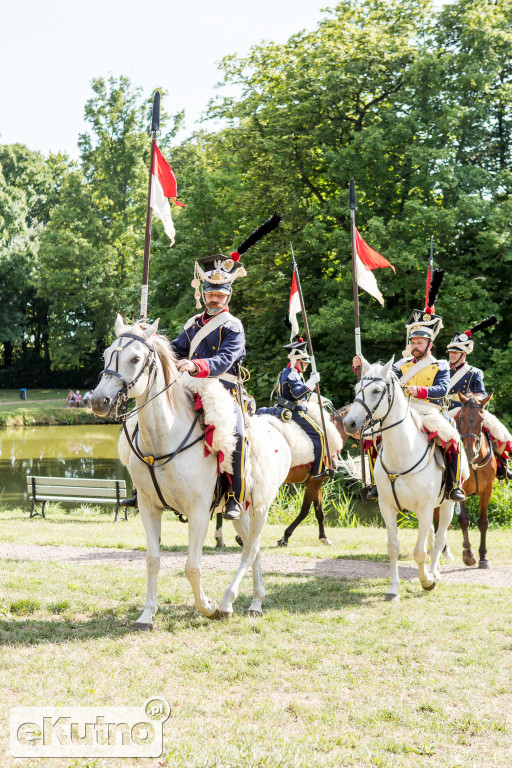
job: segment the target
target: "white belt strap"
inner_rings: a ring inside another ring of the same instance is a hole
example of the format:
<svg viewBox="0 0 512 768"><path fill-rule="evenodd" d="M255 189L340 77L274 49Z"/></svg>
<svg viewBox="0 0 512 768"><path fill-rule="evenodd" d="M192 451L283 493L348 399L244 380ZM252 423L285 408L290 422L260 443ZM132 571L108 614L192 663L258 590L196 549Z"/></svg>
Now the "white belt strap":
<svg viewBox="0 0 512 768"><path fill-rule="evenodd" d="M450 394L455 386L463 377L469 370L469 366L466 362L454 375L450 380L450 386L449 384L448 394Z"/></svg>
<svg viewBox="0 0 512 768"><path fill-rule="evenodd" d="M403 388L407 382L425 368L432 364L436 362L435 358L429 354L427 357L417 362L410 368L406 372L400 379L400 384Z"/></svg>
<svg viewBox="0 0 512 768"><path fill-rule="evenodd" d="M221 312L205 324L194 337L191 343L188 358L191 359L193 354L199 345L209 334L222 326L228 321L233 319L233 316L228 312Z"/></svg>

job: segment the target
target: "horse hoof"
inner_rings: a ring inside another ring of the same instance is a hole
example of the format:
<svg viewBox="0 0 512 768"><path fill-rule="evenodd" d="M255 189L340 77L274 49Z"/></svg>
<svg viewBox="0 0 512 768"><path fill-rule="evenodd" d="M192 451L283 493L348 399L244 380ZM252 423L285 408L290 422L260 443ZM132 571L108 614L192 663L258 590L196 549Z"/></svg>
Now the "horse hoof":
<svg viewBox="0 0 512 768"><path fill-rule="evenodd" d="M142 623L136 622L134 626L135 630L138 631L142 632L151 631L153 630L153 625L148 623Z"/></svg>
<svg viewBox="0 0 512 768"><path fill-rule="evenodd" d="M213 614L211 614L208 618L212 620L219 620L219 621L231 619L232 615L232 611L228 612L224 611L217 605L217 606Z"/></svg>
<svg viewBox="0 0 512 768"><path fill-rule="evenodd" d="M472 553L470 556L463 555L463 563L467 566L474 566L477 562L475 557Z"/></svg>
<svg viewBox="0 0 512 768"><path fill-rule="evenodd" d="M320 543L325 545L326 546L332 546L332 541L331 541L326 537L320 539Z"/></svg>
<svg viewBox="0 0 512 768"><path fill-rule="evenodd" d="M279 541L278 539L277 545L280 547L286 547L288 543L283 537Z"/></svg>
<svg viewBox="0 0 512 768"><path fill-rule="evenodd" d="M225 544L222 542L217 541L216 544L215 548L225 548Z"/></svg>
<svg viewBox="0 0 512 768"><path fill-rule="evenodd" d="M422 587L424 591L432 591L436 587L437 583L436 579L433 579L433 581L431 585L429 586L424 586L422 583Z"/></svg>
<svg viewBox="0 0 512 768"><path fill-rule="evenodd" d="M263 612L261 611L252 609L248 611L248 616L252 618L259 618L263 616Z"/></svg>
<svg viewBox="0 0 512 768"><path fill-rule="evenodd" d="M242 538L238 535L236 535L235 540L238 545L242 548L243 548L244 544Z"/></svg>
<svg viewBox="0 0 512 768"><path fill-rule="evenodd" d="M391 593L387 593L383 599L387 602L392 602L390 601L399 602L400 598L399 594Z"/></svg>
<svg viewBox="0 0 512 768"><path fill-rule="evenodd" d="M448 562L452 562L454 561L454 557L451 551L448 546L446 546L442 553L442 557L444 561Z"/></svg>
<svg viewBox="0 0 512 768"><path fill-rule="evenodd" d="M488 560L486 559L482 560L480 560L478 566L479 569L488 569L490 568L490 564Z"/></svg>

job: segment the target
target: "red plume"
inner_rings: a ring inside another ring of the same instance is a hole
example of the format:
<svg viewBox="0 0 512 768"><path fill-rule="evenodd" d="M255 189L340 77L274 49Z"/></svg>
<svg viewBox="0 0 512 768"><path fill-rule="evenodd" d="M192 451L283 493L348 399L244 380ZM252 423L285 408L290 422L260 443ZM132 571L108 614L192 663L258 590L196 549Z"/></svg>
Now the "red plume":
<svg viewBox="0 0 512 768"><path fill-rule="evenodd" d="M240 253L237 251L235 251L230 254L231 259L235 262L238 262L240 259Z"/></svg>
<svg viewBox="0 0 512 768"><path fill-rule="evenodd" d="M466 333L464 334L470 338L471 338L472 334L471 330L467 330L463 333Z"/></svg>

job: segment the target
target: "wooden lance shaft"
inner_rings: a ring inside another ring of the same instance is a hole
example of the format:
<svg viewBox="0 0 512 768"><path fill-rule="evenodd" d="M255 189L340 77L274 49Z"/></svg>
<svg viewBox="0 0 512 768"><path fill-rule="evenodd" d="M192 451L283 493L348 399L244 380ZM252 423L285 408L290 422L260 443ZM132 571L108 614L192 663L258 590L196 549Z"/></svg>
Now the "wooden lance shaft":
<svg viewBox="0 0 512 768"><path fill-rule="evenodd" d="M313 351L309 329L298 270L294 255L292 244L290 242L294 269L301 308L301 312L305 330L309 353L311 358L312 373L317 373L316 364ZM317 382L315 389L320 407L321 419L325 442L326 456L326 462L328 469L332 468L331 456L326 428L319 384Z"/></svg>
<svg viewBox="0 0 512 768"><path fill-rule="evenodd" d="M355 347L356 355L361 357L361 340L360 327L359 308L357 274L356 259L355 220L355 210L356 206L355 185L354 179L351 179L349 185L349 201L350 213L351 235L352 259L353 285L354 314L355 330ZM361 473L362 487L366 487L366 471L364 450L362 433L361 429L360 440ZM357 380L360 381L362 373L362 366L357 367Z"/></svg>
<svg viewBox="0 0 512 768"><path fill-rule="evenodd" d="M151 151L149 171L147 202L145 232L144 255L143 272L141 290L141 297L140 320L147 320L149 269L151 239L152 218L151 197L151 193L153 169L155 149L157 133L159 129L160 111L160 94L157 90L154 95L153 103L151 128L152 136Z"/></svg>

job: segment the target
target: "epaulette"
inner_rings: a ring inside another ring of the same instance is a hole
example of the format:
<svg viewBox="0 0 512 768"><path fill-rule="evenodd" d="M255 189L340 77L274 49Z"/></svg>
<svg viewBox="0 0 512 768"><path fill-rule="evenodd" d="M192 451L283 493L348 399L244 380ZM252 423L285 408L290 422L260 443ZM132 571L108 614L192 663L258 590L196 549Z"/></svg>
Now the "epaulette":
<svg viewBox="0 0 512 768"><path fill-rule="evenodd" d="M204 313L200 313L198 314L193 316L186 322L184 326L184 330L186 330L192 326L202 315Z"/></svg>
<svg viewBox="0 0 512 768"><path fill-rule="evenodd" d="M238 333L243 333L244 331L243 324L237 317L233 317L229 320L221 327Z"/></svg>
<svg viewBox="0 0 512 768"><path fill-rule="evenodd" d="M439 369L441 371L449 371L450 367L450 366L449 362L443 359L436 361Z"/></svg>
<svg viewBox="0 0 512 768"><path fill-rule="evenodd" d="M471 366L471 364L469 367L471 372L478 374L483 378L483 371L475 366Z"/></svg>
<svg viewBox="0 0 512 768"><path fill-rule="evenodd" d="M394 362L392 367L400 368L401 366L402 365L413 360L413 356L409 356L409 357L402 358L401 360Z"/></svg>

